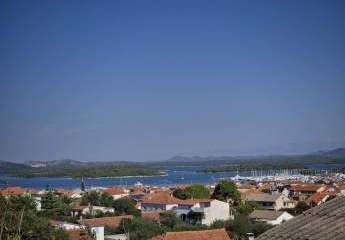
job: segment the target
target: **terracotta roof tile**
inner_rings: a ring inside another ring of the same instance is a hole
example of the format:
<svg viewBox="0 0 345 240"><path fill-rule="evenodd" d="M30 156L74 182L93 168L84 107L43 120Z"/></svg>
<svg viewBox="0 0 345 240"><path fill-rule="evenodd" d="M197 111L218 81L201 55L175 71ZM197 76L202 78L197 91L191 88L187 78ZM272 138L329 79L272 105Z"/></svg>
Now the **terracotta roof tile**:
<svg viewBox="0 0 345 240"><path fill-rule="evenodd" d="M0 190L0 195L9 196L16 196L21 195L25 193L25 189L24 189L20 187L8 187Z"/></svg>
<svg viewBox="0 0 345 240"><path fill-rule="evenodd" d="M307 183L305 184L300 184L292 185L291 188L292 191L299 192L308 191L312 192L316 191L315 192L323 186L319 184L313 184Z"/></svg>
<svg viewBox="0 0 345 240"><path fill-rule="evenodd" d="M103 226L107 226L113 228L117 228L120 226L122 219L131 219L134 217L131 215L125 215L123 216L104 217L102 218L84 219L80 221L79 220L80 224L90 226L88 227Z"/></svg>
<svg viewBox="0 0 345 240"><path fill-rule="evenodd" d="M312 203L317 204L321 203L323 199L328 197L333 194L327 191L323 191L325 192L317 192L312 195L307 199L306 200L307 203Z"/></svg>
<svg viewBox="0 0 345 240"><path fill-rule="evenodd" d="M103 192L108 193L110 195L115 195L124 194L126 193L123 188L117 187L110 187L112 188L108 188L104 190L103 191Z"/></svg>
<svg viewBox="0 0 345 240"><path fill-rule="evenodd" d="M160 213L162 212L155 211L153 212L143 212L141 213L141 217L144 219L158 221L160 220Z"/></svg>
<svg viewBox="0 0 345 240"><path fill-rule="evenodd" d="M142 198L142 203L146 203L167 204L179 204L177 203L181 201L180 200L174 197L168 192L160 192L156 193L148 194Z"/></svg>
<svg viewBox="0 0 345 240"><path fill-rule="evenodd" d="M68 233L69 240L91 240L93 239L89 236L88 235L86 231L87 230L80 230L70 230L66 233Z"/></svg>
<svg viewBox="0 0 345 240"><path fill-rule="evenodd" d="M230 238L225 230L226 229L213 229L213 230L193 231L173 232L168 232L165 234L157 238L153 238L156 240L207 240L230 240Z"/></svg>

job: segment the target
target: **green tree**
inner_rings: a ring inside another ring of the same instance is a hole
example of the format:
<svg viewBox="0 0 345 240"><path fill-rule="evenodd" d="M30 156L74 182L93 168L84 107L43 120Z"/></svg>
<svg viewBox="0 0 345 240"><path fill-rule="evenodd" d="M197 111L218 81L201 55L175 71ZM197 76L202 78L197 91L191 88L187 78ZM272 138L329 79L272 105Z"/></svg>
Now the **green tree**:
<svg viewBox="0 0 345 240"><path fill-rule="evenodd" d="M255 237L259 236L262 233L266 231L273 226L263 222L252 222L248 217L248 216L241 214L237 215L236 215L234 220L229 220L225 222L225 227L227 231L231 234L231 239L234 240L238 240L247 239L247 233L254 233Z"/></svg>
<svg viewBox="0 0 345 240"><path fill-rule="evenodd" d="M256 209L258 209L258 205L254 202L246 201L248 202L244 202L240 203L237 209L240 214L248 215Z"/></svg>
<svg viewBox="0 0 345 240"><path fill-rule="evenodd" d="M61 229L54 229L52 233L52 235L51 240L67 240L69 239L69 235L68 234L65 230Z"/></svg>
<svg viewBox="0 0 345 240"><path fill-rule="evenodd" d="M238 204L240 201L240 192L239 192L235 183L231 181L223 180L217 184L213 193L212 197L221 201L229 202L233 204Z"/></svg>
<svg viewBox="0 0 345 240"><path fill-rule="evenodd" d="M200 184L194 184L184 189L176 188L178 189L174 190L173 195L175 197L183 200L187 199L191 199L191 198L195 199L199 199L208 198L210 194L208 189L204 186Z"/></svg>
<svg viewBox="0 0 345 240"><path fill-rule="evenodd" d="M35 210L36 208L36 204L34 200L31 196L27 195L23 195L25 196L13 196L8 199L8 200L10 203L12 209L19 211L25 206L26 210Z"/></svg>
<svg viewBox="0 0 345 240"><path fill-rule="evenodd" d="M170 230L172 230L174 229L176 225L181 224L183 223L182 219L178 217L174 211L168 211L166 212L162 212L160 215L160 221L161 225L165 227Z"/></svg>
<svg viewBox="0 0 345 240"><path fill-rule="evenodd" d="M190 198L197 199L209 198L209 191L204 185L198 184L194 184L186 188L186 191L190 194Z"/></svg>
<svg viewBox="0 0 345 240"><path fill-rule="evenodd" d="M50 191L43 196L41 202L42 206L42 211L38 213L41 217L42 216L50 217L57 220L64 220L60 218L63 218L69 215L71 211L71 207L70 205L72 201L71 199L66 196L57 196L51 191Z"/></svg>
<svg viewBox="0 0 345 240"><path fill-rule="evenodd" d="M269 229L272 228L272 225L268 224L264 222L253 222L251 225L251 231L256 237L258 236Z"/></svg>
<svg viewBox="0 0 345 240"><path fill-rule="evenodd" d="M155 236L162 234L164 230L157 222L143 219L135 217L136 218L130 219L123 219L121 224L120 225L121 232L128 234L131 240L145 240L150 239Z"/></svg>
<svg viewBox="0 0 345 240"><path fill-rule="evenodd" d="M191 197L191 194L186 190L184 189L178 188L174 190L173 195L175 197L183 200L188 199L192 198Z"/></svg>
<svg viewBox="0 0 345 240"><path fill-rule="evenodd" d="M24 196L5 198L0 196L0 212L2 213L0 219L0 239L17 240L31 240L35 239L46 240L68 240L67 233L62 230L55 230L49 223L48 219L43 217L39 217L35 208L34 207L33 200L30 200L30 197Z"/></svg>
<svg viewBox="0 0 345 240"><path fill-rule="evenodd" d="M42 205L42 209L48 209L46 210L55 209L57 207L58 203L58 199L56 195L51 191L48 192L42 196L41 205Z"/></svg>
<svg viewBox="0 0 345 240"><path fill-rule="evenodd" d="M140 211L137 209L136 208L133 202L129 199L125 198L121 198L113 201L113 205L112 205L115 210L116 214L123 215L123 214L127 214L131 215L138 216L140 215Z"/></svg>
<svg viewBox="0 0 345 240"><path fill-rule="evenodd" d="M215 221L211 224L210 228L213 229L225 228L226 226L227 221L221 220L217 220Z"/></svg>
<svg viewBox="0 0 345 240"><path fill-rule="evenodd" d="M96 206L100 206L101 200L101 194L97 191L93 191L95 190L88 192L83 195L81 200L81 204L83 205L87 205L90 204Z"/></svg>
<svg viewBox="0 0 345 240"><path fill-rule="evenodd" d="M101 206L110 207L113 205L113 201L114 201L112 196L107 193L103 192L100 196L100 204Z"/></svg>

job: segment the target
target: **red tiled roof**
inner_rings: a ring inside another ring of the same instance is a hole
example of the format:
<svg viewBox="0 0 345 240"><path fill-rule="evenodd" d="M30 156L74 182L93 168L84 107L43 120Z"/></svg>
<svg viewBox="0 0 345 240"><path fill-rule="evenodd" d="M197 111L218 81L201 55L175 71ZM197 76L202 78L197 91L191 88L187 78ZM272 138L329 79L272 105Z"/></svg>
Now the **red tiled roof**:
<svg viewBox="0 0 345 240"><path fill-rule="evenodd" d="M125 192L123 188L117 187L110 187L112 188L108 188L103 191L104 192L109 194L110 195L114 195L125 194Z"/></svg>
<svg viewBox="0 0 345 240"><path fill-rule="evenodd" d="M144 193L145 191L146 190L142 187L138 186L135 186L131 188L130 191L132 194L139 193Z"/></svg>
<svg viewBox="0 0 345 240"><path fill-rule="evenodd" d="M65 196L70 198L75 194L77 194L75 192L71 191L62 191L61 193Z"/></svg>
<svg viewBox="0 0 345 240"><path fill-rule="evenodd" d="M191 199L183 200L176 198L169 193L167 192L161 192L157 193L149 194L143 197L142 203L146 203L163 204L174 204L189 205L193 205L197 203L201 203L204 202L204 203L213 201L215 199Z"/></svg>
<svg viewBox="0 0 345 240"><path fill-rule="evenodd" d="M16 196L21 195L25 193L25 189L24 189L20 187L7 187L7 188L0 190L0 195L9 196Z"/></svg>
<svg viewBox="0 0 345 240"><path fill-rule="evenodd" d="M66 233L68 233L69 240L92 240L92 238L87 234L86 230L70 230Z"/></svg>
<svg viewBox="0 0 345 240"><path fill-rule="evenodd" d="M295 192L302 192L304 191L315 192L320 188L323 186L319 184L296 184L298 185L293 185L291 186L291 190Z"/></svg>
<svg viewBox="0 0 345 240"><path fill-rule="evenodd" d="M178 204L181 200L174 197L169 193L167 192L157 192L159 193L155 193L149 194L143 197L142 203L147 203L164 204Z"/></svg>
<svg viewBox="0 0 345 240"><path fill-rule="evenodd" d="M120 226L122 219L131 219L134 217L131 215L125 215L123 216L104 217L102 218L84 219L80 221L80 224L90 226L88 227L103 226L107 226L113 228L117 228Z"/></svg>
<svg viewBox="0 0 345 240"><path fill-rule="evenodd" d="M213 229L213 230L193 231L173 232L168 232L163 235L152 239L156 240L230 240L230 238L225 230L226 229Z"/></svg>
<svg viewBox="0 0 345 240"><path fill-rule="evenodd" d="M325 191L323 192L317 192L310 196L306 201L307 203L311 203L318 204L326 197L328 196L328 197L332 195L334 195L334 193L330 193L329 191Z"/></svg>
<svg viewBox="0 0 345 240"><path fill-rule="evenodd" d="M141 217L144 219L158 221L160 220L160 213L162 212L155 211L153 212L143 212L141 213Z"/></svg>
<svg viewBox="0 0 345 240"><path fill-rule="evenodd" d="M214 200L215 199L188 199L184 200L180 200L178 203L178 204L183 205L194 205L198 203L208 203Z"/></svg>

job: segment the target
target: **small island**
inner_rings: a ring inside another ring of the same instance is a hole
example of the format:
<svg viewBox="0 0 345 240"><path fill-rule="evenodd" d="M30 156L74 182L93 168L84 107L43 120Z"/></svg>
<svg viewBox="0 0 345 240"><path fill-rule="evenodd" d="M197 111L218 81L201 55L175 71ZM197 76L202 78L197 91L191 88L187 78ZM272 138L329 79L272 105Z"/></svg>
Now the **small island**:
<svg viewBox="0 0 345 240"><path fill-rule="evenodd" d="M107 162L100 163L90 162L81 162L73 160L60 160L56 161L52 161L36 163L24 164L0 161L0 174L9 176L29 178L38 177L66 177L79 178L83 177L92 178L121 177L150 176L157 176L162 175L161 171L135 163Z"/></svg>

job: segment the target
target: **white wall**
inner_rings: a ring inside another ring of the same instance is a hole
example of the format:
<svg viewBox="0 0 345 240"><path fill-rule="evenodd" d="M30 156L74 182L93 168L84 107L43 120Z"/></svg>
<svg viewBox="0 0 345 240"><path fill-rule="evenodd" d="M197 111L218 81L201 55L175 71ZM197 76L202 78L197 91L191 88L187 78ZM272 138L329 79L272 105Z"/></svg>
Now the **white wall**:
<svg viewBox="0 0 345 240"><path fill-rule="evenodd" d="M104 227L94 227L92 229L91 227L91 231L96 235L96 240L104 240Z"/></svg>
<svg viewBox="0 0 345 240"><path fill-rule="evenodd" d="M219 220L228 220L230 217L230 210L229 205L228 203L217 200L212 200L214 201L211 201L210 207L208 207L204 208L204 219L202 219L202 224L209 225L211 225L214 221Z"/></svg>

